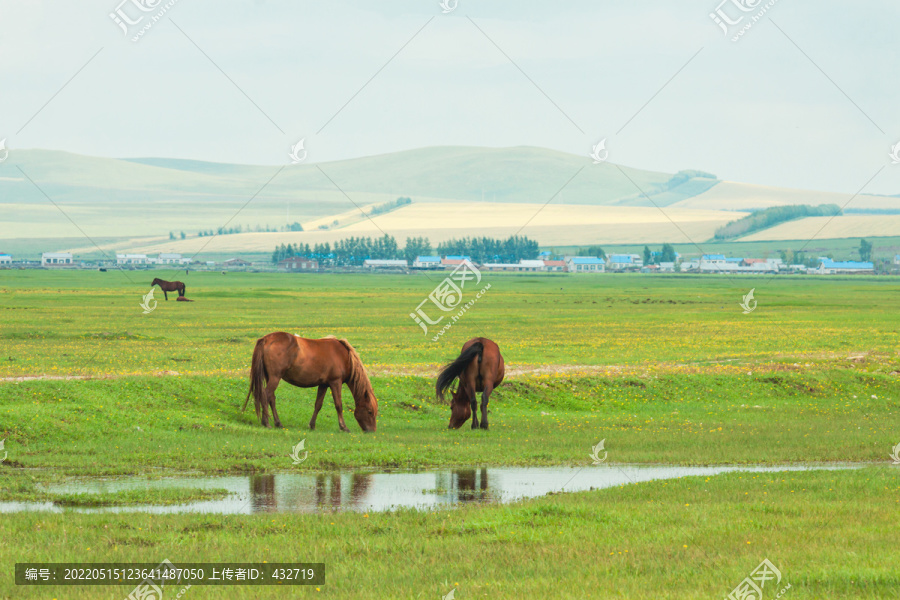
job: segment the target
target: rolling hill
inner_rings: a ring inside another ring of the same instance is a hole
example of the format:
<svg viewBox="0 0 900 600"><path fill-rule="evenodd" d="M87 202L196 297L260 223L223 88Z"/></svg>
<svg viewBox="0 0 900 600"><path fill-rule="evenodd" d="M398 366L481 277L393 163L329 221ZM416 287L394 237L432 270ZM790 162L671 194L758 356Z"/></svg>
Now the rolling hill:
<svg viewBox="0 0 900 600"><path fill-rule="evenodd" d="M524 232L543 243L615 243L679 241L686 235L698 242L708 239L715 227L741 216L743 211L783 204L845 204L845 195L721 181L709 174L692 171L671 174L618 166L610 163L594 164L590 158L542 148L433 147L317 164L259 166L167 158L102 158L48 150L12 150L9 159L0 165L0 210L3 216L0 240L48 239L47 250L72 249L71 238L84 235L98 239L119 238L108 247L118 249L204 246L210 239L196 237L197 232L240 226L247 232L211 243L232 249L255 247L281 236L262 232L300 221L307 230L302 237L332 239L355 235L379 235L379 227L401 239L408 235L429 235L436 240L465 234L500 235L518 230L539 207L553 201ZM399 196L411 197L414 203L376 218L377 228L359 209L395 200ZM854 208L895 208L897 198L861 195L853 200ZM900 234L890 219L875 228L886 235ZM183 232L187 239L169 240L169 232ZM51 238L68 238L62 247ZM766 240L764 230L753 235Z"/></svg>

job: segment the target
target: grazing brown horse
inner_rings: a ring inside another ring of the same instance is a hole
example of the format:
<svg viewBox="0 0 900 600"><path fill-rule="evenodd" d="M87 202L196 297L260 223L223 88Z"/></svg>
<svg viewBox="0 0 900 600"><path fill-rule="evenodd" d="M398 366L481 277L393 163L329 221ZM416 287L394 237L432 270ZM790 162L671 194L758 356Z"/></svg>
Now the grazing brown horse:
<svg viewBox="0 0 900 600"><path fill-rule="evenodd" d="M177 291L180 297L185 297L185 284L179 281L171 282L155 278L151 284L151 287L159 285L160 289L164 292L165 300L167 300L167 292L172 291Z"/></svg>
<svg viewBox="0 0 900 600"><path fill-rule="evenodd" d="M257 415L263 426L269 427L268 407L271 407L275 426L282 427L276 408L275 391L281 380L301 388L318 387L314 411L309 424L310 429L315 429L317 415L322 407L326 390L331 389L341 431L349 431L344 421L341 394L342 384L347 384L355 400L354 416L364 432L375 431L378 408L378 403L367 374L358 354L348 341L331 336L316 340L303 338L283 332L275 332L258 339L253 353L250 376L250 386L243 410L245 410L250 397L253 396Z"/></svg>
<svg viewBox="0 0 900 600"><path fill-rule="evenodd" d="M473 429L488 429L488 404L491 392L501 384L505 374L504 362L496 343L486 338L477 337L470 340L463 345L461 353L458 358L444 368L439 374L436 385L436 392L439 400L443 401L444 393L456 378L460 379L457 390L453 392L451 404L451 417L448 427L454 429L460 428L471 415ZM481 413L480 426L477 415L478 405L475 392L482 392Z"/></svg>

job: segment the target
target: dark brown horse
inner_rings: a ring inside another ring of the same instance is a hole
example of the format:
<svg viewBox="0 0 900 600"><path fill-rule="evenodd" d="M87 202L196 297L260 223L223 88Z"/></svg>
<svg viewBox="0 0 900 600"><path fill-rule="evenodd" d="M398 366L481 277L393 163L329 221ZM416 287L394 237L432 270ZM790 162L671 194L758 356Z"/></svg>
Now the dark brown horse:
<svg viewBox="0 0 900 600"><path fill-rule="evenodd" d="M472 338L463 345L461 353L458 358L444 368L439 374L436 385L436 392L439 400L443 401L444 393L458 377L459 384L452 397L449 428L458 429L472 416L472 429L488 429L488 404L491 392L501 384L505 374L504 362L496 343L486 338ZM477 415L478 406L476 392L482 392L481 413L480 426Z"/></svg>
<svg viewBox="0 0 900 600"><path fill-rule="evenodd" d="M349 431L344 421L341 394L342 384L347 384L355 400L354 416L363 431L375 431L378 408L378 403L367 374L358 354L348 341L331 336L316 340L303 338L282 331L266 335L257 341L252 358L249 390L243 409L245 410L250 397L253 396L257 415L263 426L269 427L268 408L271 406L275 427L282 426L276 410L275 391L281 380L301 388L318 387L314 411L309 424L310 429L315 429L316 419L322 405L326 391L330 388L337 412L340 430Z"/></svg>
<svg viewBox="0 0 900 600"><path fill-rule="evenodd" d="M180 297L185 297L185 284L179 281L175 281L171 282L155 278L151 284L151 288L157 284L164 293L165 299L167 301L167 292L172 291L177 291Z"/></svg>

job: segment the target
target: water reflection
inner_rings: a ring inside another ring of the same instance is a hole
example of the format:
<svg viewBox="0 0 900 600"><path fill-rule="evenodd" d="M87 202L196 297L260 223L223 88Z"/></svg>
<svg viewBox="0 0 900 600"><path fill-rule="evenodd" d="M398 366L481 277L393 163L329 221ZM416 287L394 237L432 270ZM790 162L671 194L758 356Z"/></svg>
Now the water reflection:
<svg viewBox="0 0 900 600"><path fill-rule="evenodd" d="M697 467L638 466L605 465L596 467L486 468L387 473L349 472L300 474L296 473L196 478L178 477L153 480L137 477L81 479L43 487L46 492L63 494L80 493L100 494L128 490L144 490L174 488L224 489L230 493L222 500L203 501L174 506L129 506L64 509L51 503L0 502L0 512L38 511L187 513L258 514L285 512L380 511L403 507L430 510L468 503L499 503L540 496L553 492L599 489L648 481L696 475L709 476L732 471L761 472L856 468L852 466Z"/></svg>

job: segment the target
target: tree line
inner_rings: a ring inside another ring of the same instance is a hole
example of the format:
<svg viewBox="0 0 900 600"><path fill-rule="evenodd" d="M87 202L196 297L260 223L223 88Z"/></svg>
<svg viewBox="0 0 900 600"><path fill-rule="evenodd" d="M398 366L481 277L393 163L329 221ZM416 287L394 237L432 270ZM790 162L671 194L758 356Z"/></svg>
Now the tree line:
<svg viewBox="0 0 900 600"><path fill-rule="evenodd" d="M842 215L841 208L835 204L824 204L819 206L803 205L776 206L756 211L740 219L731 222L717 229L714 235L715 240L725 240L737 238L754 232L768 228L780 223L805 217Z"/></svg>
<svg viewBox="0 0 900 600"><path fill-rule="evenodd" d="M430 256L435 252L428 237L407 237L405 248L400 248L395 238L387 234L380 237L352 237L333 243L317 243L311 247L309 243L281 244L272 253L272 262L276 264L282 260L294 257L304 257L318 261L320 265L341 266L362 265L366 259L404 259L411 263L419 256ZM469 237L449 240L438 245L436 253L440 256L455 255L469 256L474 262L517 262L523 259L533 259L537 257L539 249L537 242L524 236L512 236L504 240L485 237Z"/></svg>

